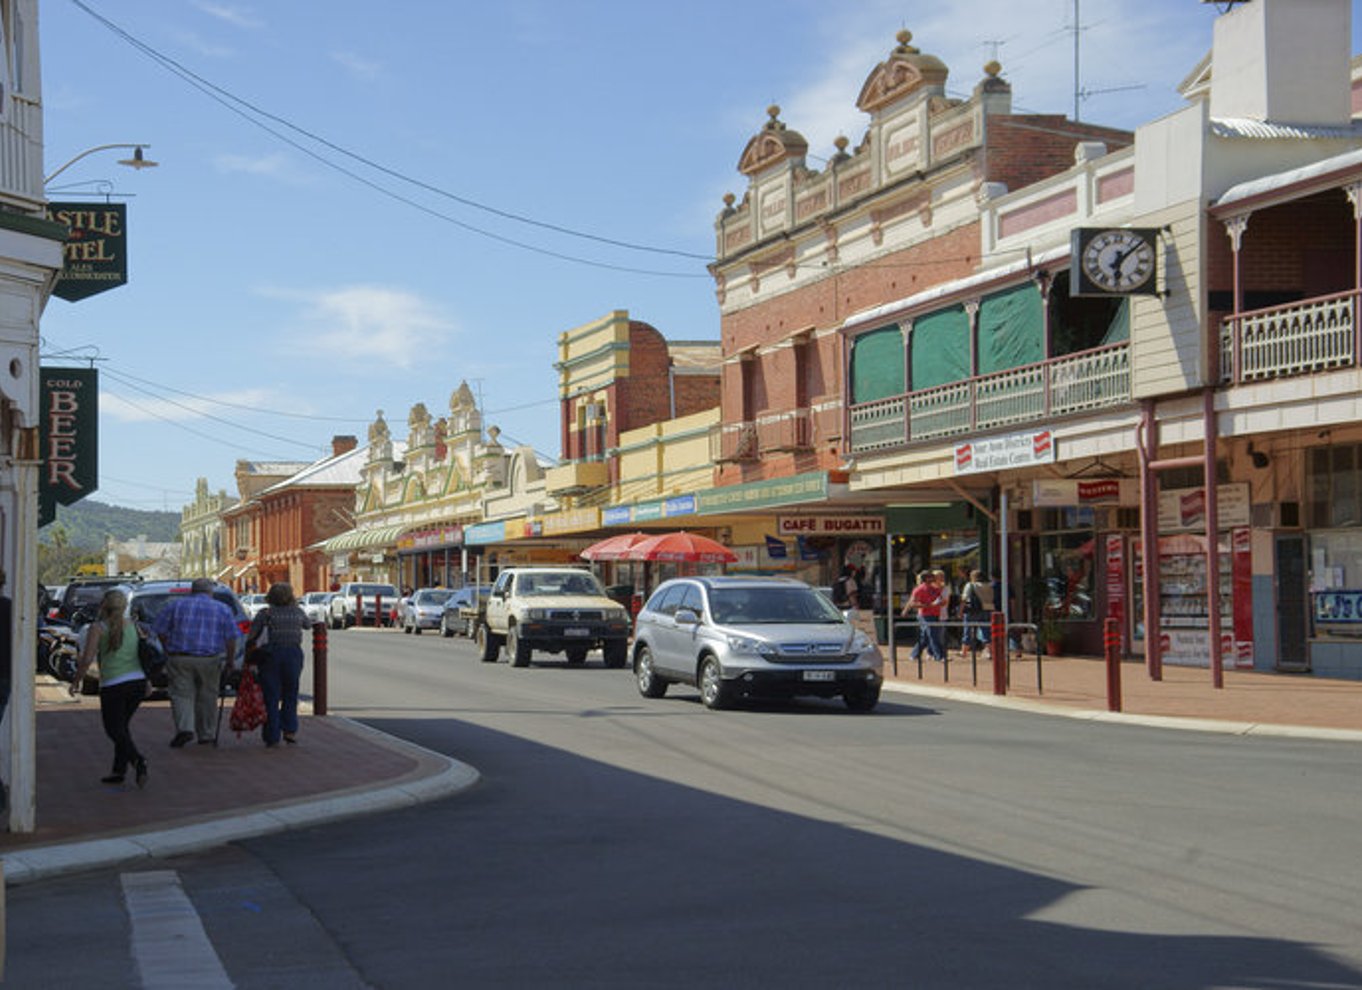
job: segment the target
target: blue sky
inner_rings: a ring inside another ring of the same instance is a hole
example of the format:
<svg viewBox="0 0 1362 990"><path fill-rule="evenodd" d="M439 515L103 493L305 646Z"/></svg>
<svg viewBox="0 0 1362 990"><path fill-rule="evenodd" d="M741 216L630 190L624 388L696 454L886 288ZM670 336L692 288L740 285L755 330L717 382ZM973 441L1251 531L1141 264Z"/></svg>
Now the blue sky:
<svg viewBox="0 0 1362 990"><path fill-rule="evenodd" d="M482 398L487 424L551 457L559 454L555 362L557 334L622 308L675 339L718 339L718 307L705 266L724 192L745 190L735 163L773 101L808 142L817 168L839 133L859 142L867 119L853 106L863 81L903 28L950 67L949 93L966 96L996 51L1019 111L1074 112L1074 0L959 0L951 4L865 0L849 5L787 0L661 4L605 0L515 0L493 4L446 0L255 0L43 0L40 13L47 173L95 144L146 142L159 167L136 172L116 164L123 152L95 154L66 170L48 193L55 200L110 188L129 205L129 285L74 303L53 298L42 319L44 364L95 362L102 372L100 489L94 499L138 508L180 510L200 476L233 494L236 459L310 460L325 455L333 433L363 435L378 408L402 438L410 405L421 400L437 416L464 378ZM1081 118L1129 128L1181 106L1175 87L1209 48L1216 6L1185 0L1081 0Z"/></svg>

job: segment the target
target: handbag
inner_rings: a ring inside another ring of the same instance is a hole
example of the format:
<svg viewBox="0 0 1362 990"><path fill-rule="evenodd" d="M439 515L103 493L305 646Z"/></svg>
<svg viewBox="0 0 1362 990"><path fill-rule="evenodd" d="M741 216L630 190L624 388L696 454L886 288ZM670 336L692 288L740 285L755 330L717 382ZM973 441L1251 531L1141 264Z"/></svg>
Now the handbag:
<svg viewBox="0 0 1362 990"><path fill-rule="evenodd" d="M259 665L269 659L268 643L269 639L268 613L266 621L256 639L247 646L244 658L246 664Z"/></svg>
<svg viewBox="0 0 1362 990"><path fill-rule="evenodd" d="M239 736L244 732L251 731L265 724L266 714L262 690L249 665L242 670L236 696L231 711L229 725Z"/></svg>
<svg viewBox="0 0 1362 990"><path fill-rule="evenodd" d="M146 631L139 624L137 628L138 640L138 660L147 679L159 679L163 676L167 658L159 642L155 635Z"/></svg>

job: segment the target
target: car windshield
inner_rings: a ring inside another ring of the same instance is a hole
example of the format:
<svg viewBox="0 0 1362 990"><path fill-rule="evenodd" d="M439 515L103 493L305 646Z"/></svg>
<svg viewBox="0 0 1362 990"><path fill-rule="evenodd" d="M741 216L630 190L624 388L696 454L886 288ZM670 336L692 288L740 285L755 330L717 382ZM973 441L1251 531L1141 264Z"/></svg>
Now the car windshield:
<svg viewBox="0 0 1362 990"><path fill-rule="evenodd" d="M518 593L523 594L574 596L591 595L598 596L604 594L594 576L585 573L578 574L552 574L522 575L518 585Z"/></svg>
<svg viewBox="0 0 1362 990"><path fill-rule="evenodd" d="M844 623L845 619L829 600L810 587L746 587L742 588L716 588L710 591L710 612L717 624L777 624Z"/></svg>
<svg viewBox="0 0 1362 990"><path fill-rule="evenodd" d="M453 590L431 590L421 592L416 595L414 600L416 604L435 605L439 605L443 603L452 596Z"/></svg>
<svg viewBox="0 0 1362 990"><path fill-rule="evenodd" d="M351 585L351 595L358 594L367 597L380 596L386 598L396 598L398 595L396 588L390 585Z"/></svg>

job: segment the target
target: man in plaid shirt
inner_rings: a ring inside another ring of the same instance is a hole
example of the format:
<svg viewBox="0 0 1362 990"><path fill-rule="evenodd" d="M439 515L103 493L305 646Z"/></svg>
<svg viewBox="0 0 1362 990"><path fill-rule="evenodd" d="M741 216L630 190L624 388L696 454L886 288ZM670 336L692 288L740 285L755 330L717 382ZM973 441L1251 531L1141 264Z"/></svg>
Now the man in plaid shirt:
<svg viewBox="0 0 1362 990"><path fill-rule="evenodd" d="M167 658L166 666L173 718L177 731L170 745L178 749L196 737L201 744L214 742L215 717L223 664L234 664L240 632L231 609L213 597L214 581L199 577L192 582L190 595L172 599L153 617L152 628L159 638Z"/></svg>

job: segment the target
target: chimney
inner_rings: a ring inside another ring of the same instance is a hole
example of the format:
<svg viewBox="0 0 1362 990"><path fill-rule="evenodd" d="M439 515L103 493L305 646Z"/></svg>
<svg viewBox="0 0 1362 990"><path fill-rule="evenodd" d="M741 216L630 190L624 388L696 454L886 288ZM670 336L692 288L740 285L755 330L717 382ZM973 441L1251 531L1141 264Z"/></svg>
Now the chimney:
<svg viewBox="0 0 1362 990"><path fill-rule="evenodd" d="M357 437L350 435L334 435L332 439L332 457L338 456L356 449L358 445Z"/></svg>
<svg viewBox="0 0 1362 990"><path fill-rule="evenodd" d="M1211 75L1210 116L1218 119L1241 118L1285 124L1348 127L1351 122L1350 89L1351 0L1251 0L1215 20Z"/></svg>

